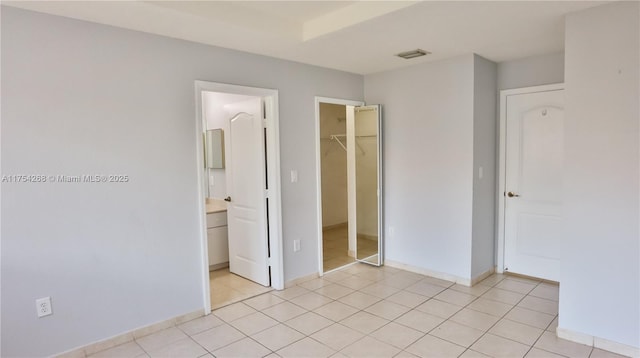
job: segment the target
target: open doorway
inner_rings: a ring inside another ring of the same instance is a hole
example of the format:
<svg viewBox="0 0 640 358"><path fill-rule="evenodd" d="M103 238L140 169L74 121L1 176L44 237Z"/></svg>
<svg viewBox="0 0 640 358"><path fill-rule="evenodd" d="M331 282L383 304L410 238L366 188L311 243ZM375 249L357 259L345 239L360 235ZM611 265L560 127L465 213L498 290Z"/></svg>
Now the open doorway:
<svg viewBox="0 0 640 358"><path fill-rule="evenodd" d="M346 121L347 105L362 105L362 102L316 97L316 114L318 191L319 253L320 251L319 272L322 274L355 262L355 250L354 243L349 240L349 231L354 229L349 227L347 155L347 128Z"/></svg>
<svg viewBox="0 0 640 358"><path fill-rule="evenodd" d="M202 232L204 301L206 311L262 293L274 288L283 289L281 218L280 196L277 91L273 90L196 81L197 149Z"/></svg>

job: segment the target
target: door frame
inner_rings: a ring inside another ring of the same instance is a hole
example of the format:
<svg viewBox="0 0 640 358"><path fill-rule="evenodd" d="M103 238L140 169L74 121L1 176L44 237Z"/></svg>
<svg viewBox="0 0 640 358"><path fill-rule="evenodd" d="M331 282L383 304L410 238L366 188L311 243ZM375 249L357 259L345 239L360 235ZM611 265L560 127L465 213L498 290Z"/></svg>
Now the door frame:
<svg viewBox="0 0 640 358"><path fill-rule="evenodd" d="M505 243L505 207L506 177L506 130L507 100L508 96L551 91L564 90L565 86L563 82L554 84L526 87L513 89L501 90L499 108L500 113L499 122L499 157L498 164L499 166L496 196L498 213L496 217L497 218L496 263L496 273L504 273Z"/></svg>
<svg viewBox="0 0 640 358"><path fill-rule="evenodd" d="M318 270L319 276L324 276L323 259L323 228L322 224L323 220L322 213L322 193L321 170L321 150L320 127L320 103L336 104L339 105L363 106L366 102L362 101L350 100L326 97L316 96L315 99L315 131L316 153L316 181L317 225L318 258Z"/></svg>
<svg viewBox="0 0 640 358"><path fill-rule="evenodd" d="M196 114L195 118L196 160L198 188L198 201L201 250L203 299L205 314L209 314L211 309L208 250L206 219L204 167L203 142L203 109L202 92L217 92L259 97L263 98L265 102L267 129L267 146L266 150L267 162L267 179L269 183L268 196L270 200L268 206L269 213L268 222L269 242L271 256L268 261L271 268L271 287L278 290L284 289L283 253L281 195L280 164L279 117L278 90L196 80L195 85L195 104Z"/></svg>

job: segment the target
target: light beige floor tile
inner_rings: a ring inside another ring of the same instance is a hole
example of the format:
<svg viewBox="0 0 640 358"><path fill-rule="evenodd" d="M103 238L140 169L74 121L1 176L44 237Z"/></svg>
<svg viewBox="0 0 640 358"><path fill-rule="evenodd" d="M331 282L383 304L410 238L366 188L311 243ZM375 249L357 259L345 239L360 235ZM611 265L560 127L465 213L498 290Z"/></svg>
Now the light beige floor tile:
<svg viewBox="0 0 640 358"><path fill-rule="evenodd" d="M384 319L369 313L362 311L361 311L339 322L343 325L358 331L365 334L368 334L381 327L389 322L389 320Z"/></svg>
<svg viewBox="0 0 640 358"><path fill-rule="evenodd" d="M420 357L446 358L457 357L465 351L465 348L430 335L425 335L425 336L407 348L406 351L407 351Z"/></svg>
<svg viewBox="0 0 640 358"><path fill-rule="evenodd" d="M329 358L348 358L350 357L346 356L343 354L339 352L336 353Z"/></svg>
<svg viewBox="0 0 640 358"><path fill-rule="evenodd" d="M372 295L379 298L383 299L392 295L400 291L400 289L393 287L381 284L380 282L375 284L371 285L364 288L360 289L360 292Z"/></svg>
<svg viewBox="0 0 640 358"><path fill-rule="evenodd" d="M314 292L310 292L294 298L289 301L308 310L312 310L329 303L333 301L333 300L325 296L318 294Z"/></svg>
<svg viewBox="0 0 640 358"><path fill-rule="evenodd" d="M484 332L467 326L450 321L446 321L431 331L429 334L464 347L468 347L484 334Z"/></svg>
<svg viewBox="0 0 640 358"><path fill-rule="evenodd" d="M278 321L275 320L264 314L260 312L257 312L252 314L245 316L231 322L230 323L233 327L237 329L247 335L252 335L266 329L274 326L278 324Z"/></svg>
<svg viewBox="0 0 640 358"><path fill-rule="evenodd" d="M392 302L386 300L382 300L365 309L366 312L370 313L388 320L393 320L407 312L412 309L411 308Z"/></svg>
<svg viewBox="0 0 640 358"><path fill-rule="evenodd" d="M522 357L529 351L529 346L504 338L490 334L486 334L470 347L472 350L480 352L496 358L503 358L501 357L510 358Z"/></svg>
<svg viewBox="0 0 640 358"><path fill-rule="evenodd" d="M456 291L465 293L470 294L476 296L480 296L490 289L491 289L491 286L477 284L471 287L459 284L454 284L449 288Z"/></svg>
<svg viewBox="0 0 640 358"><path fill-rule="evenodd" d="M422 280L405 288L406 291L422 295L428 297L432 297L440 293L446 289L446 288L423 281Z"/></svg>
<svg viewBox="0 0 640 358"><path fill-rule="evenodd" d="M344 280L351 277L353 275L340 271L334 271L332 272L324 275L323 278L330 281L334 282L338 282Z"/></svg>
<svg viewBox="0 0 640 358"><path fill-rule="evenodd" d="M360 339L365 335L355 330L337 323L336 323L317 332L310 336L312 338L335 350L340 350Z"/></svg>
<svg viewBox="0 0 640 358"><path fill-rule="evenodd" d="M256 334L251 337L259 343L271 350L276 351L301 339L306 336L289 327L282 324L279 324Z"/></svg>
<svg viewBox="0 0 640 358"><path fill-rule="evenodd" d="M313 339L307 337L284 348L275 353L284 358L320 358L329 357L335 353L336 351L320 343Z"/></svg>
<svg viewBox="0 0 640 358"><path fill-rule="evenodd" d="M263 357L271 353L268 349L258 343L250 338L247 337L243 339L213 352L213 355L217 358L251 358L255 357L258 358Z"/></svg>
<svg viewBox="0 0 640 358"><path fill-rule="evenodd" d="M498 288L523 294L527 294L533 290L537 285L533 283L527 283L511 279L512 278L508 278L495 285L496 288Z"/></svg>
<svg viewBox="0 0 640 358"><path fill-rule="evenodd" d="M305 289L312 290L316 290L324 286L332 284L334 282L326 280L322 278L314 278L316 279L309 280L298 284L298 286L304 287Z"/></svg>
<svg viewBox="0 0 640 358"><path fill-rule="evenodd" d="M272 353L268 355L263 358L280 358L280 356L275 353Z"/></svg>
<svg viewBox="0 0 640 358"><path fill-rule="evenodd" d="M543 283L541 283L529 293L529 295L550 300L557 302L559 297L559 286Z"/></svg>
<svg viewBox="0 0 640 358"><path fill-rule="evenodd" d="M526 354L525 358L565 358L564 356L560 355L551 352L545 351L534 347Z"/></svg>
<svg viewBox="0 0 640 358"><path fill-rule="evenodd" d="M402 351L397 355L393 358L421 358L413 354L406 351Z"/></svg>
<svg viewBox="0 0 640 358"><path fill-rule="evenodd" d="M273 291L272 294L284 299L289 300L307 293L310 291L300 286L293 286L291 287L283 290L277 291Z"/></svg>
<svg viewBox="0 0 640 358"><path fill-rule="evenodd" d="M192 339L188 337L172 343L159 349L148 352L149 356L153 358L171 358L175 357L188 358L196 358L201 356L207 354L207 351L201 346L192 340Z"/></svg>
<svg viewBox="0 0 640 358"><path fill-rule="evenodd" d="M421 280L421 278L408 277L404 277L399 275L395 275L392 277L386 278L378 282L384 285L394 287L400 289L405 289Z"/></svg>
<svg viewBox="0 0 640 358"><path fill-rule="evenodd" d="M355 275L358 276L358 277L377 282L393 276L390 274L388 274L381 270L370 270L372 271L361 272Z"/></svg>
<svg viewBox="0 0 640 358"><path fill-rule="evenodd" d="M537 278L521 276L513 274L506 274L506 279L522 282L536 285L542 282L542 280Z"/></svg>
<svg viewBox="0 0 640 358"><path fill-rule="evenodd" d="M496 288L492 288L481 296L485 298L509 304L514 305L520 301L526 296L523 294L514 292L500 289Z"/></svg>
<svg viewBox="0 0 640 358"><path fill-rule="evenodd" d="M335 301L320 307L313 311L318 314L329 319L337 322L342 320L358 312L358 309L338 301Z"/></svg>
<svg viewBox="0 0 640 358"><path fill-rule="evenodd" d="M453 304L441 301L434 299L432 299L416 307L416 309L422 312L444 318L448 318L463 308L462 306L458 306Z"/></svg>
<svg viewBox="0 0 640 358"><path fill-rule="evenodd" d="M467 306L467 308L493 315L493 316L502 317L515 306L504 303L487 299L481 297L476 300Z"/></svg>
<svg viewBox="0 0 640 358"><path fill-rule="evenodd" d="M463 354L458 357L461 358L491 358L491 357L482 353L476 351L470 350L472 349L467 349Z"/></svg>
<svg viewBox="0 0 640 358"><path fill-rule="evenodd" d="M341 352L347 356L356 358L359 357L365 358L374 357L393 357L401 351L400 349L370 337L365 337L360 340L343 349Z"/></svg>
<svg viewBox="0 0 640 358"><path fill-rule="evenodd" d="M213 328L192 336L195 341L206 349L211 352L246 337L245 335L228 324L224 324L224 325Z"/></svg>
<svg viewBox="0 0 640 358"><path fill-rule="evenodd" d="M515 306L504 318L517 322L522 323L538 328L545 329L553 320L555 316Z"/></svg>
<svg viewBox="0 0 640 358"><path fill-rule="evenodd" d="M112 348L98 352L88 357L92 358L133 358L146 353L136 342L129 342L124 344L116 346Z"/></svg>
<svg viewBox="0 0 640 358"><path fill-rule="evenodd" d="M404 349L416 341L424 335L424 333L402 325L392 322L371 333L370 336L381 341L401 349Z"/></svg>
<svg viewBox="0 0 640 358"><path fill-rule="evenodd" d="M558 338L554 333L545 331L535 345L534 347L569 357L588 357L591 352L592 347L584 345Z"/></svg>
<svg viewBox="0 0 640 358"><path fill-rule="evenodd" d="M429 299L429 297L414 293L402 290L402 291L396 293L386 298L386 300L405 306L405 307L414 308L423 303Z"/></svg>
<svg viewBox="0 0 640 358"><path fill-rule="evenodd" d="M496 335L513 340L530 346L533 345L543 332L544 330L524 324L508 320L509 319L502 319L491 328L489 332Z"/></svg>
<svg viewBox="0 0 640 358"><path fill-rule="evenodd" d="M500 282L506 278L506 276L502 274L493 274L485 279L479 283L478 284L493 286Z"/></svg>
<svg viewBox="0 0 640 358"><path fill-rule="evenodd" d="M178 328L188 335L193 335L211 328L224 324L224 322L216 316L210 313L209 315L192 320L179 325Z"/></svg>
<svg viewBox="0 0 640 358"><path fill-rule="evenodd" d="M241 302L239 302L213 311L212 314L213 314L225 321L228 322L232 321L244 316L257 312L256 310Z"/></svg>
<svg viewBox="0 0 640 358"><path fill-rule="evenodd" d="M346 304L359 309L363 309L381 300L380 298L367 294L357 291L353 293L343 297L338 300L339 301Z"/></svg>
<svg viewBox="0 0 640 358"><path fill-rule="evenodd" d="M374 283L374 281L368 280L359 277L353 276L351 276L347 278L338 282L337 283L343 286L356 290L363 288L370 285Z"/></svg>
<svg viewBox="0 0 640 358"><path fill-rule="evenodd" d="M466 308L465 308L460 311L451 317L450 320L464 325L484 331L488 330L492 326L499 320L499 318L485 313L476 311Z"/></svg>
<svg viewBox="0 0 640 358"><path fill-rule="evenodd" d="M558 313L558 302L553 301L535 297L531 296L527 296L518 303L518 306L524 308L556 316Z"/></svg>
<svg viewBox="0 0 640 358"><path fill-rule="evenodd" d="M603 350L597 348L593 348L590 358L623 358L626 356L621 355L611 352Z"/></svg>
<svg viewBox="0 0 640 358"><path fill-rule="evenodd" d="M152 351L187 337L185 333L174 327L172 327L135 340L146 352Z"/></svg>
<svg viewBox="0 0 640 358"><path fill-rule="evenodd" d="M309 312L284 322L289 326L298 331L306 335L310 335L320 330L333 324L333 321L313 312Z"/></svg>
<svg viewBox="0 0 640 358"><path fill-rule="evenodd" d="M546 329L548 331L554 332L555 334L558 324L558 316L556 316L552 322L549 325Z"/></svg>
<svg viewBox="0 0 640 358"><path fill-rule="evenodd" d="M476 296L464 293L449 289L448 289L433 297L436 299L458 305L465 306L475 300Z"/></svg>
<svg viewBox="0 0 640 358"><path fill-rule="evenodd" d="M395 322L422 332L426 333L430 331L441 323L446 319L424 313L416 310L413 310L408 312L394 321Z"/></svg>
<svg viewBox="0 0 640 358"><path fill-rule="evenodd" d="M287 321L293 318L308 312L308 311L292 303L288 302L284 302L268 308L262 311L265 314L281 322Z"/></svg>
<svg viewBox="0 0 640 358"><path fill-rule="evenodd" d="M354 292L355 290L338 284L332 283L333 284L326 285L314 291L322 295L335 300Z"/></svg>
<svg viewBox="0 0 640 358"><path fill-rule="evenodd" d="M425 282L445 288L448 288L450 287L455 283L450 281L427 276L423 276L422 281Z"/></svg>
<svg viewBox="0 0 640 358"><path fill-rule="evenodd" d="M270 293L265 293L243 301L247 305L259 311L270 307L280 303L284 302L284 300L277 296Z"/></svg>

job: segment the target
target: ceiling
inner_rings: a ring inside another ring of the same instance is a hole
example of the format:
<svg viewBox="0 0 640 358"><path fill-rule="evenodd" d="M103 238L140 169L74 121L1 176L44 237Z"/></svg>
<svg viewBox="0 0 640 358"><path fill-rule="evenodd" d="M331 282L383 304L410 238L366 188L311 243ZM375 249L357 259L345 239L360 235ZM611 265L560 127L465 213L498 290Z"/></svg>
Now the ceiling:
<svg viewBox="0 0 640 358"><path fill-rule="evenodd" d="M607 1L2 1L6 5L167 36L361 74L368 74L470 53L475 53L496 62L561 51L564 47L564 18L566 14L602 4ZM428 50L431 55L409 60L398 58L394 54L417 48Z"/></svg>

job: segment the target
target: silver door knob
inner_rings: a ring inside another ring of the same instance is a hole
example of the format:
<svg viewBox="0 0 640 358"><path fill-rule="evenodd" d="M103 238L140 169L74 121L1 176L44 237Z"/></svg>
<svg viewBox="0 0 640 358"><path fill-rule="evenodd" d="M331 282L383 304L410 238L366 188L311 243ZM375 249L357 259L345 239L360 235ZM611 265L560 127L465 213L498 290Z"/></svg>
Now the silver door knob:
<svg viewBox="0 0 640 358"><path fill-rule="evenodd" d="M507 193L507 196L510 197L518 197L521 195L515 194L516 193L510 191L510 192Z"/></svg>
<svg viewBox="0 0 640 358"><path fill-rule="evenodd" d="M229 196L225 198L224 197L224 201L231 202L231 197Z"/></svg>

